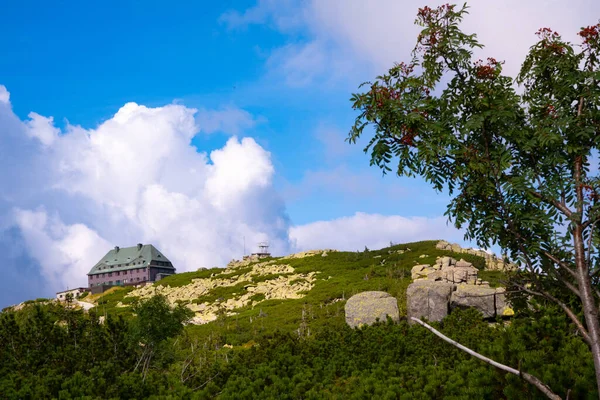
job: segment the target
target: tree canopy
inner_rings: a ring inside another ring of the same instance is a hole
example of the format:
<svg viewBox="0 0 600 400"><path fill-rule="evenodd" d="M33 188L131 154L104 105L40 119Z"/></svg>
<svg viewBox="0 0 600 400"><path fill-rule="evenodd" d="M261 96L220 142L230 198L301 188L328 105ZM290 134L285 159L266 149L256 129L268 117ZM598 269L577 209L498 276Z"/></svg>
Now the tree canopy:
<svg viewBox="0 0 600 400"><path fill-rule="evenodd" d="M483 47L475 35L462 32L459 24L469 9L465 6L445 5L434 9L427 7L419 9L416 22L422 29L409 62L396 64L387 73L366 84L367 90L352 96L353 107L360 112L347 138L351 144L364 135L371 136L364 152L370 152L372 165L380 167L384 173L394 171L401 176L421 176L439 192L448 192L452 197L445 214L459 228L466 227L466 240L474 240L482 248L498 243L523 268L513 285L528 294L540 296L559 305L575 325L593 353L597 382L600 388L600 327L598 320L600 261L600 180L597 171L590 170L590 160L598 155L600 144L600 24L583 28L579 33L581 43L576 45L563 40L560 34L546 27L537 31L538 41L530 49L515 80L503 74L503 62L490 57L485 60L473 60L473 50Z"/></svg>

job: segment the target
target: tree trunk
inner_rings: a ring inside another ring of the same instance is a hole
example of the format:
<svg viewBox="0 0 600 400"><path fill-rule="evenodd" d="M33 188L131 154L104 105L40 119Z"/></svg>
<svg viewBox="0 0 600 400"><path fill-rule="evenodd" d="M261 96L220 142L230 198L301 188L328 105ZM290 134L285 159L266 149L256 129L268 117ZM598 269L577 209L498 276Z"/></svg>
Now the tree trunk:
<svg viewBox="0 0 600 400"><path fill-rule="evenodd" d="M590 346L593 358L598 392L600 397L600 323L598 317L598 308L594 297L594 293L587 263L586 264L583 237L583 233L581 228L581 224L576 224L573 234L574 241L575 259L578 276L577 278L585 320L590 340Z"/></svg>

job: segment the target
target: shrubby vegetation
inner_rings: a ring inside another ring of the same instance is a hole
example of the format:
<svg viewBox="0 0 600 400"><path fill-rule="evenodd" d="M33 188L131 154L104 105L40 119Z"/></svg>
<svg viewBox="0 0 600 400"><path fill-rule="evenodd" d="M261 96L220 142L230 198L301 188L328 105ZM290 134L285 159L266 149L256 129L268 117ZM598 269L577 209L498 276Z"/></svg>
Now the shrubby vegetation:
<svg viewBox="0 0 600 400"><path fill-rule="evenodd" d="M543 398L538 391L518 378L501 373L438 339L420 326L409 326L404 320L395 325L390 321L356 330L348 328L340 318L318 326L309 338L300 336L294 331L277 331L255 335L246 343L228 348L229 334L225 324L212 323L213 332L206 336L196 336L180 324L187 318L186 311L169 310L162 297L158 296L135 307L139 317L127 321L121 316L108 316L102 325L97 315L50 304L33 304L18 312L10 311L0 314L0 395L6 399L47 398L174 398L205 399L218 397L223 399L256 398L422 399L443 398ZM499 361L534 373L550 382L554 391L569 398L596 398L593 363L588 346L569 329L569 322L560 310L547 305L533 315L523 314L506 327L501 320L495 325L488 324L473 310L455 312L437 326L447 335Z"/></svg>
<svg viewBox="0 0 600 400"><path fill-rule="evenodd" d="M304 299L264 301L233 316L222 315L214 322L202 326L183 325L190 316L185 307L169 308L162 296L156 296L145 302L130 297L131 308L113 307L130 289L120 288L100 297L98 306L89 313L51 303L32 302L19 311L7 310L0 314L0 397L9 399L78 398L98 399L115 398L196 399L283 398L296 399L319 398L359 399L504 398L543 398L538 390L514 376L509 376L473 358L439 339L420 326L409 326L405 319L396 324L386 322L356 330L351 329L344 323L343 300L362 290L385 290L398 297L400 309L405 310L405 290L410 280L410 269L415 262L433 262L437 256L453 254L434 249L435 241L399 245L377 251L359 252L330 252L327 257L318 256L287 260L299 272L319 271L317 283ZM533 374L548 382L556 393L573 398L597 398L592 358L589 349L560 309L543 302L527 303L517 296L517 316L509 321L486 322L473 310L455 312L436 327L452 338L495 360ZM507 280L501 272L493 272L498 280ZM428 258L420 259L419 254L428 254ZM402 255L397 251L411 249Z"/></svg>

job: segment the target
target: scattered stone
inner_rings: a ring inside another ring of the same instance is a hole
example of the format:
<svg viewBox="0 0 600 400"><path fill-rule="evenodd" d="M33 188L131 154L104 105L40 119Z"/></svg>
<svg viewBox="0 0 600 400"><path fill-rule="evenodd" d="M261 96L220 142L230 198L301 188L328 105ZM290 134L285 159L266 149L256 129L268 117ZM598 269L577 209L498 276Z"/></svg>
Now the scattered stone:
<svg viewBox="0 0 600 400"><path fill-rule="evenodd" d="M281 265L273 264L279 260L274 260L253 264L252 271L240 273L224 278L219 278L220 275L229 275L248 265L247 260L242 262L230 262L227 268L218 273L214 273L212 279L193 279L190 284L179 287L156 285L144 286L128 293L126 297L148 298L158 294L164 295L170 304L174 305L178 302L187 302L186 307L196 313L190 324L203 324L215 320L221 309L228 315L234 315L234 310L245 307L249 305L253 306L259 303L251 298L257 294L263 294L264 300L275 299L298 299L304 297L306 292L310 291L314 285L316 272L311 272L307 274L294 274L294 268L286 264ZM243 293L233 294L227 299L222 299L211 304L207 303L196 304L192 301L207 294L217 287L232 287L244 282L248 282ZM278 277L254 284L250 283L255 276L278 275ZM119 304L119 306L128 307L128 305Z"/></svg>
<svg viewBox="0 0 600 400"><path fill-rule="evenodd" d="M425 258L429 256L427 255L423 254L418 257L420 258Z"/></svg>
<svg viewBox="0 0 600 400"><path fill-rule="evenodd" d="M370 325L378 321L385 321L389 315L395 322L399 321L399 311L397 303L397 299L385 292L375 291L366 291L353 296L346 302L345 309L345 315L346 323L352 328L364 325Z"/></svg>

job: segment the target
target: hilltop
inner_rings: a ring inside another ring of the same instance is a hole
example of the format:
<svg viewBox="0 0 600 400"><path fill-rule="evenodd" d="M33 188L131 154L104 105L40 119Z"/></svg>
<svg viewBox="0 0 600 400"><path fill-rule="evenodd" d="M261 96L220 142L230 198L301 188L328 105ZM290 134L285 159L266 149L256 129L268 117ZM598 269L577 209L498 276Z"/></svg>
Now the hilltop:
<svg viewBox="0 0 600 400"><path fill-rule="evenodd" d="M440 240L432 240L395 245L381 249L356 252L347 252L328 249L303 252L286 256L258 260L232 261L224 268L205 269L173 275L139 288L127 287L114 288L100 295L88 296L83 300L95 304L97 313L131 316L131 305L137 301L158 294L163 294L171 305L183 304L195 313L188 330L197 334L218 331L229 332L232 325L236 329L227 336L236 344L242 344L242 340L247 340L249 332L298 331L312 326L313 330L325 324L333 325L344 324L344 302L355 294L365 291L385 291L397 299L401 317L406 315L406 290L411 281L411 268L418 264L435 264L437 257L450 256L463 258L478 268L480 277L494 287L505 277L502 270L487 270L486 265L497 266L498 260L484 253L469 249L461 249L458 245L440 246Z"/></svg>

